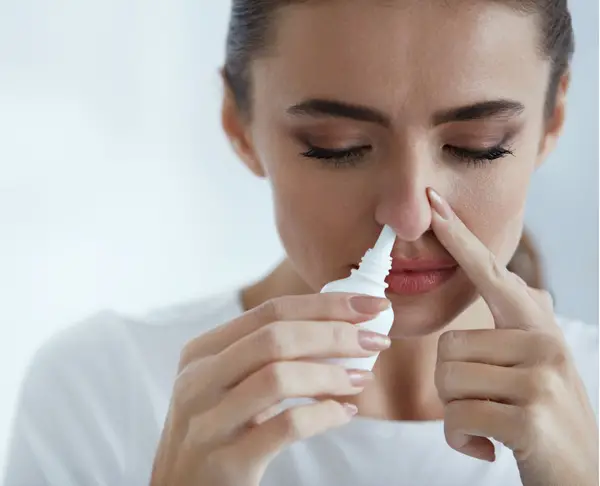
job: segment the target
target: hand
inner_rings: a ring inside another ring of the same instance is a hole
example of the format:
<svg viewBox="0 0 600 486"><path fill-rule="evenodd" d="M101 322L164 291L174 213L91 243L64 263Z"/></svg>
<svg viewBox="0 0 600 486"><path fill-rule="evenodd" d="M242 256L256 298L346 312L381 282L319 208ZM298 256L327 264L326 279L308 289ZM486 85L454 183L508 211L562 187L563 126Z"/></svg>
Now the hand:
<svg viewBox="0 0 600 486"><path fill-rule="evenodd" d="M370 320L390 305L388 300L342 293L332 293L274 299L232 321L191 341L183 351L169 411L155 459L152 476L151 486L189 486L201 484L205 486L257 486L268 464L283 447L292 442L347 423L356 411L355 407L341 404L332 398L359 394L371 377L369 372L347 370L339 365L305 361L309 359L370 356L390 346L388 337L360 330L353 324ZM276 405L285 398L308 397L319 399L315 404L299 406L275 415Z"/></svg>
<svg viewBox="0 0 600 486"><path fill-rule="evenodd" d="M494 446L488 438L498 440L514 452L524 486L563 486L598 485L598 427L585 390L554 317L552 301L548 293L531 289L518 277L496 262L494 256L465 226L441 197L430 190L434 232L477 288L493 314L496 328L492 330L452 331L443 334L439 340L438 357L435 380L438 392L445 405L445 433L448 444L458 451L476 458L494 461Z"/></svg>

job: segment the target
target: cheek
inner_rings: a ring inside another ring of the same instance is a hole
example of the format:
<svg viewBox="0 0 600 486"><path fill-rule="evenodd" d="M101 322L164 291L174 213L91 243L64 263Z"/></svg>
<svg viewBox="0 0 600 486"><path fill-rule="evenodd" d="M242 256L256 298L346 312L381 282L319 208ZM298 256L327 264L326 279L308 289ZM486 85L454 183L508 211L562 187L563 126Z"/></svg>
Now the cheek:
<svg viewBox="0 0 600 486"><path fill-rule="evenodd" d="M502 161L496 168L472 169L472 174L469 178L468 187L457 186L455 193L450 196L457 214L466 225L496 256L503 264L507 264L512 256L518 244L523 226L524 209L529 184L533 168L533 163L528 163L514 159Z"/></svg>
<svg viewBox="0 0 600 486"><path fill-rule="evenodd" d="M352 168L348 170L324 167L318 160L307 159L291 151L289 145L280 148L277 143L273 143L260 155L272 188L274 207L278 232L288 257L306 282L316 289L333 278L344 274L348 269L339 266L356 260L368 243L369 234L365 230L365 220L372 222L376 199L375 186L368 172Z"/></svg>

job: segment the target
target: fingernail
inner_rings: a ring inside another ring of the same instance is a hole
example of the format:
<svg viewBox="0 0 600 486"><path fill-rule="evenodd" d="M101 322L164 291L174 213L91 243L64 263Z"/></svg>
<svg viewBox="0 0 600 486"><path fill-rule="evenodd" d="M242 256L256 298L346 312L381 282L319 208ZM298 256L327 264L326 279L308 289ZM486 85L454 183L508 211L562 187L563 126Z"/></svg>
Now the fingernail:
<svg viewBox="0 0 600 486"><path fill-rule="evenodd" d="M480 450L474 447L471 447L467 446L461 449L461 452L466 455L482 460L493 463L496 460L495 453L491 453L487 451Z"/></svg>
<svg viewBox="0 0 600 486"><path fill-rule="evenodd" d="M373 373L369 371L359 370L347 370L348 375L352 386L357 387L363 388L371 381L373 377Z"/></svg>
<svg viewBox="0 0 600 486"><path fill-rule="evenodd" d="M371 351L381 351L389 348L391 344L391 341L389 337L381 334L369 331L364 330L360 330L358 334L358 341L361 347L366 350Z"/></svg>
<svg viewBox="0 0 600 486"><path fill-rule="evenodd" d="M358 409L356 405L348 403L344 403L343 406L343 407L347 414L351 417L355 416L358 412Z"/></svg>
<svg viewBox="0 0 600 486"><path fill-rule="evenodd" d="M382 298L369 296L358 295L350 298L350 304L353 310L361 314L365 314L370 315L377 314L387 309L390 305L390 301L386 299Z"/></svg>
<svg viewBox="0 0 600 486"><path fill-rule="evenodd" d="M431 206L442 218L446 220L450 220L454 214L448 203L432 188L428 188L428 194Z"/></svg>

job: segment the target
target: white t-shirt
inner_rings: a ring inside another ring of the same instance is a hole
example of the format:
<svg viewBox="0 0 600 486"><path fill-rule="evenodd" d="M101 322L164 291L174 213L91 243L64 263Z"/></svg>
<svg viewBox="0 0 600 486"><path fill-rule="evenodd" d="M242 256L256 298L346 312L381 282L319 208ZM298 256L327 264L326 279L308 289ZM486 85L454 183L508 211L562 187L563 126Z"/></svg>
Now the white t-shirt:
<svg viewBox="0 0 600 486"><path fill-rule="evenodd" d="M214 327L230 320L242 312L239 292L172 307L133 319L108 312L100 314L55 336L38 351L30 367L22 388L15 421L4 486L147 486L156 449L168 407L181 349L187 341ZM405 485L447 486L457 485L508 486L521 484L511 451L498 445L496 462L492 464L467 457L452 450L445 442L442 422L400 422L355 418L349 424L288 447L270 464L261 486L340 486ZM559 319L562 327L597 414L598 408L598 328L574 321Z"/></svg>

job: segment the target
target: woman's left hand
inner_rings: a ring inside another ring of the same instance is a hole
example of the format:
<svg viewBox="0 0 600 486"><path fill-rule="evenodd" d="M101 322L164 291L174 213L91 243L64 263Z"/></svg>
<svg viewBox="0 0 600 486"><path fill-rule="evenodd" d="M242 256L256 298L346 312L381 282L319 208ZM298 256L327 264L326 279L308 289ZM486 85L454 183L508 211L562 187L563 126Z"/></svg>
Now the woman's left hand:
<svg viewBox="0 0 600 486"><path fill-rule="evenodd" d="M445 433L448 444L458 451L476 458L493 461L495 456L490 437L502 443L514 452L524 486L587 486L598 485L598 426L583 385L554 316L552 300L547 292L531 289L517 276L498 263L493 255L464 225L446 202L430 190L433 231L477 288L489 307L495 320L495 330L448 331L439 339L438 358L435 380L438 392L445 405Z"/></svg>

